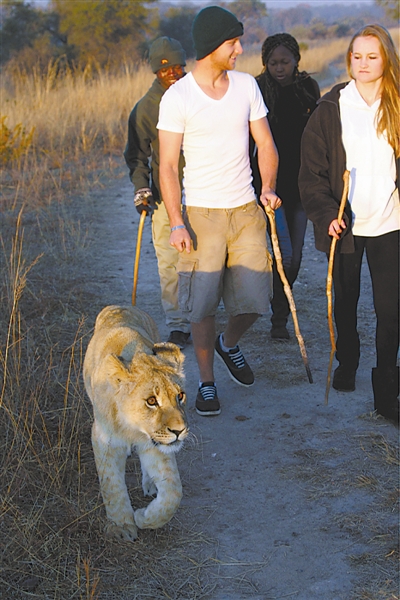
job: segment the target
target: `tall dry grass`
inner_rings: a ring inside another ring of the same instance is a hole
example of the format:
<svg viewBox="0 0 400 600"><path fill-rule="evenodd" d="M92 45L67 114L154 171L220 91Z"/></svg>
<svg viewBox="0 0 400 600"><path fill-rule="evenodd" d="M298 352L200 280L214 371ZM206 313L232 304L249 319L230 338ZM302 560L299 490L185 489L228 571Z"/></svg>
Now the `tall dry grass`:
<svg viewBox="0 0 400 600"><path fill-rule="evenodd" d="M33 132L32 141L27 151L14 160L10 160L1 170L1 180L3 191L3 201L9 207L17 207L23 203L30 206L42 205L64 197L65 192L75 189L82 189L95 174L112 172L116 156L120 157L125 143L128 114L132 107L148 88L154 76L146 66L141 64L136 68L127 67L118 75L90 68L79 74L70 70L58 71L57 64L50 64L46 73L4 72L2 79L2 112L7 130L11 132L22 126L26 132ZM19 144L18 138L13 141L14 148ZM3 129L3 148L7 148L4 138Z"/></svg>
<svg viewBox="0 0 400 600"><path fill-rule="evenodd" d="M146 64L135 69L125 68L122 74L116 75L106 71L89 69L77 73L67 69L60 74L56 64L50 64L47 71L44 75L34 71L30 74L15 72L6 76L5 100L3 108L6 112L11 127L22 122L27 130L34 128L36 133L34 143L36 149L50 155L57 165L61 165L65 157L78 157L94 148L101 148L104 152L120 150L120 141L125 137L126 121L129 109L147 90L153 77Z"/></svg>
<svg viewBox="0 0 400 600"><path fill-rule="evenodd" d="M2 304L0 364L3 377L0 398L1 428L0 461L0 520L1 556L0 595L5 598L20 598L35 591L42 579L58 581L56 597L63 598L72 597L71 589L77 598L94 599L98 576L90 570L90 555L81 553L69 542L70 558L61 552L56 562L47 561L50 554L56 554L64 537L70 535L71 527L91 519L98 501L87 503L83 477L84 453L81 448L82 424L88 422L88 415L83 400L83 391L78 384L82 359L82 319L78 324L70 344L60 350L56 345L47 343L45 335L26 321L21 305L24 296L29 294L28 276L41 260L41 255L30 257L24 246L24 229L21 210L16 218L14 236L9 241L2 235L2 274L1 297ZM67 560L72 562L73 581L66 582L62 574ZM91 434L86 425L86 436Z"/></svg>

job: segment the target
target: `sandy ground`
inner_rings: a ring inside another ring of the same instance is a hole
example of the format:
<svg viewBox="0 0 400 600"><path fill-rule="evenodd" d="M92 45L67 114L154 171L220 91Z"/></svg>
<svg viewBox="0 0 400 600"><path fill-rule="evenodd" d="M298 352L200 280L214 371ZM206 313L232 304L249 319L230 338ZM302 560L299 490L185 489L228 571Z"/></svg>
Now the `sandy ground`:
<svg viewBox="0 0 400 600"><path fill-rule="evenodd" d="M243 338L241 346L256 375L256 384L249 389L238 386L230 379L221 362L216 363L217 384L222 407L222 415L207 418L196 415L194 407L198 378L192 343L185 350L186 389L188 398L188 415L193 439L178 456L184 491L183 501L174 519L192 531L201 533L205 540L197 559L207 561L202 597L211 600L267 600L286 598L305 600L395 599L398 587L396 553L397 512L396 501L397 468L395 459L398 431L393 425L373 415L373 401L370 378L374 360L374 316L367 270L363 276L363 292L360 304L361 363L354 394L330 392L328 406L324 401L330 346L327 323L325 287L326 258L314 249L312 230L308 227L303 264L294 292L300 327L306 346L314 383L308 382L291 321L289 327L292 336L290 342L273 342L269 336L269 316L262 317ZM87 287L98 299L88 311L93 323L98 308L110 304L129 304L131 299L133 264L139 216L133 208L131 184L126 176L88 197L88 229L91 243L89 264L85 266ZM168 334L162 314L156 261L151 240L150 223L146 221L140 263L137 305L151 314L157 323L164 340ZM218 329L222 331L226 318L222 306L217 316ZM191 599L190 592L182 592L182 598Z"/></svg>

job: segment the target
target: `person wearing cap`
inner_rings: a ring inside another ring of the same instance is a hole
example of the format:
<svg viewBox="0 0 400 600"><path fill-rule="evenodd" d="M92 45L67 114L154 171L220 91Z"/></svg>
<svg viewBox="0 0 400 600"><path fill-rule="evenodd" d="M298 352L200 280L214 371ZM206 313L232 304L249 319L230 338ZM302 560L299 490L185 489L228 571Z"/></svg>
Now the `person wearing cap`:
<svg viewBox="0 0 400 600"><path fill-rule="evenodd" d="M254 383L254 376L238 345L239 340L261 314L268 312L272 285L271 260L266 243L266 217L263 209L257 203L252 181L249 154L249 131L257 143L262 187L260 198L262 204L276 208L282 203L275 193L278 157L266 116L267 110L255 79L247 73L234 72L236 58L243 52L240 40L244 27L231 12L217 6L209 6L200 11L194 19L192 33L196 54L195 68L165 93L161 101L158 126L160 143L160 183L171 226L170 242L181 254L178 264L180 305L189 318L200 378L195 405L197 413L203 416L219 414L221 410L214 375L214 352L223 362L235 383L248 387ZM221 298L230 317L224 332L216 338L215 316ZM181 210L178 162L182 145L185 159L183 206Z"/></svg>
<svg viewBox="0 0 400 600"><path fill-rule="evenodd" d="M276 227L285 274L291 287L297 279L300 268L307 223L307 217L301 203L298 182L300 163L300 145L302 134L310 116L316 108L320 93L318 83L305 71L299 72L298 67L301 58L299 44L293 36L287 33L278 33L266 38L262 46L262 54L263 71L256 78L268 110L268 120L279 155L279 164L276 190L283 203L276 213ZM271 338L275 340L286 340L290 338L289 332L286 326L290 310L275 260L273 266L273 297L271 303L272 314L271 319ZM255 189L259 194L260 187L256 157L251 151L254 182Z"/></svg>
<svg viewBox="0 0 400 600"><path fill-rule="evenodd" d="M147 93L140 99L131 112L128 123L128 139L124 154L130 177L135 189L134 203L139 215L144 210L151 215L153 242L157 258L161 290L161 298L167 326L170 330L168 341L175 343L183 350L190 336L190 324L180 309L178 303L178 276L176 270L179 253L169 242L170 230L168 216L161 196L159 182L159 146L157 124L160 100L168 88L185 75L186 55L179 41L164 36L155 40L150 47L149 58L151 68L156 77ZM179 181L182 177L184 159L181 153L179 159Z"/></svg>

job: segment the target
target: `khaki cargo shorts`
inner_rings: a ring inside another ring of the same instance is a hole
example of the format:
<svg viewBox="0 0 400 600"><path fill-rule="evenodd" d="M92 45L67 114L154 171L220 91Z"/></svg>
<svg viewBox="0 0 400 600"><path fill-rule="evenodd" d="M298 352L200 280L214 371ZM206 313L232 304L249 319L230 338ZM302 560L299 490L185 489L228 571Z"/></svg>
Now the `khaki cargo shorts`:
<svg viewBox="0 0 400 600"><path fill-rule="evenodd" d="M272 290L272 260L267 247L266 234L266 217L262 208L255 201L234 209L210 209L185 206L183 212L184 221L192 239L192 248L191 253L181 252L176 269L179 276L179 306L191 322L199 322L209 316L214 316L221 299L229 315L234 316L247 313L268 314Z"/></svg>

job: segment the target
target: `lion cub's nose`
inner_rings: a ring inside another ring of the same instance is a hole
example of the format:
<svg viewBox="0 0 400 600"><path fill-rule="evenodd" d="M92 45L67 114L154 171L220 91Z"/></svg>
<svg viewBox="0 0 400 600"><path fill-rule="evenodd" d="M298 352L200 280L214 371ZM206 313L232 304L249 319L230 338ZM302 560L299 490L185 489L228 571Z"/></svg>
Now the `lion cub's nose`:
<svg viewBox="0 0 400 600"><path fill-rule="evenodd" d="M170 432L175 434L177 439L178 439L181 434L185 431L185 427L184 429L178 430L169 429Z"/></svg>

